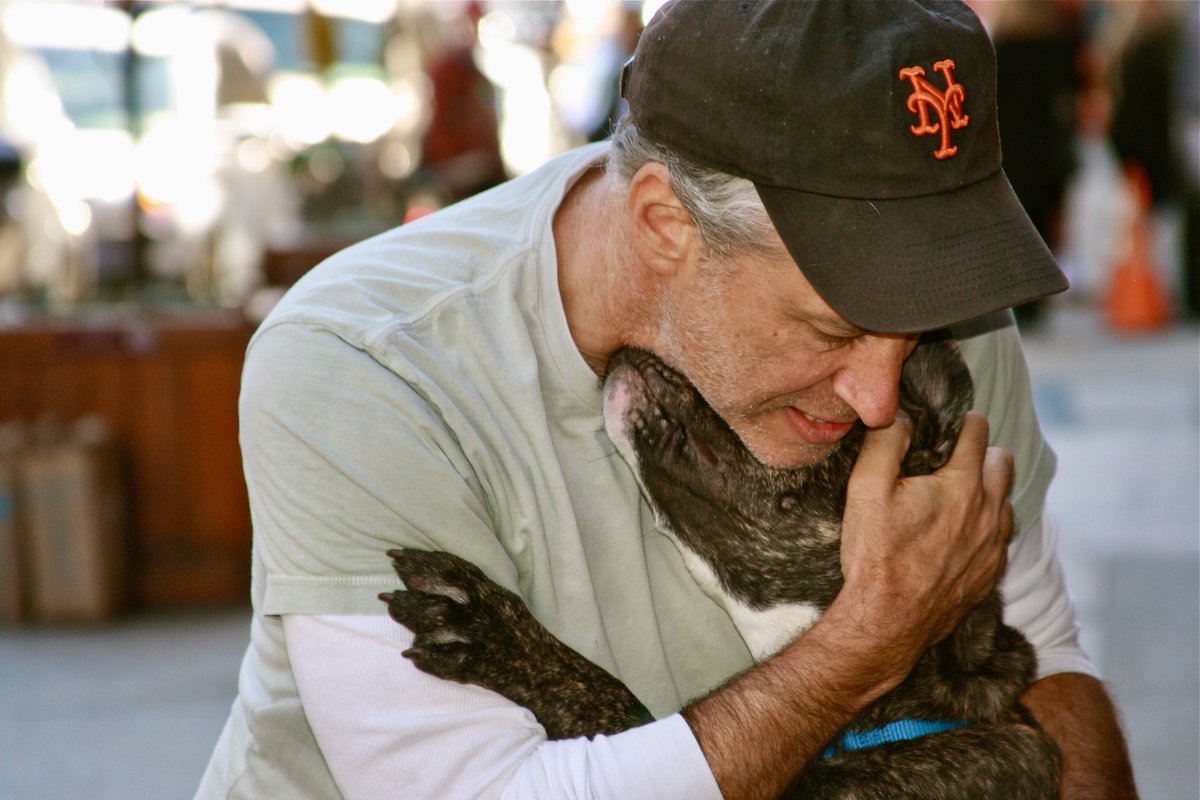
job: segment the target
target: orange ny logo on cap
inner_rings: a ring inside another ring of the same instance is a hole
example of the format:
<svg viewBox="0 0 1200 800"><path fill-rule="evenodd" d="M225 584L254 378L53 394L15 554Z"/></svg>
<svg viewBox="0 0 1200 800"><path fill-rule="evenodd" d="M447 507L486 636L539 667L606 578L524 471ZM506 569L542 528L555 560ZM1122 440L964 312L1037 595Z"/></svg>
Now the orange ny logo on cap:
<svg viewBox="0 0 1200 800"><path fill-rule="evenodd" d="M907 97L907 108L919 116L919 124L910 126L911 132L917 136L941 133L941 146L933 154L939 161L954 156L958 148L950 144L950 130L964 128L968 123L970 118L961 111L965 94L962 86L954 82L952 71L955 66L954 60L944 59L933 64L933 70L942 74L946 84L945 91L940 91L924 77L925 70L918 66L904 68L899 71L899 79L912 81L913 92ZM929 108L935 110L939 122L930 123Z"/></svg>

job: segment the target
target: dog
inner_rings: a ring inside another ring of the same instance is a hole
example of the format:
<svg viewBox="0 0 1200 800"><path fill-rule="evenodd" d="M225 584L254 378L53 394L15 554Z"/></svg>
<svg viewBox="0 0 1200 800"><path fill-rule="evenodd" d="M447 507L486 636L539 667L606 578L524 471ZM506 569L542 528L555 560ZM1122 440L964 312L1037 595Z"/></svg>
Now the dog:
<svg viewBox="0 0 1200 800"><path fill-rule="evenodd" d="M658 528L673 539L697 583L726 609L757 661L768 657L811 626L840 590L840 527L849 475L867 430L858 422L830 456L811 466L784 470L760 464L687 380L651 353L627 347L612 356L604 386L605 430L632 469L656 516ZM1035 653L1022 634L1002 622L1002 599L995 591L948 636L922 654L905 681L863 711L789 786L782 798L1000 798L1028 800L1056 799L1061 776L1061 753L1017 699L1036 675ZM532 711L552 739L616 733L651 720L648 711L620 681L563 644L535 620L519 597L491 581L475 566L451 554L403 549L388 552L407 590L381 595L394 619L415 633L414 645L403 654L429 675L490 688ZM899 403L913 421L913 440L902 465L902 476L928 474L946 462L956 441L974 393L970 375L954 341L944 335L923 337L903 368Z"/></svg>

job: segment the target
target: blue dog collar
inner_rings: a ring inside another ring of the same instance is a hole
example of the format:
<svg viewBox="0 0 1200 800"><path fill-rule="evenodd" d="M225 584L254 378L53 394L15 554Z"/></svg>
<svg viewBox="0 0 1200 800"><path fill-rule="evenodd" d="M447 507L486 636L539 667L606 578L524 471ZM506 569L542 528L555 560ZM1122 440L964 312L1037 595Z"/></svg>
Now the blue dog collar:
<svg viewBox="0 0 1200 800"><path fill-rule="evenodd" d="M840 752L848 752L870 748L883 744L919 738L931 734L964 727L970 723L963 721L938 721L907 719L893 722L878 728L862 731L847 731L824 751L823 758L829 758Z"/></svg>

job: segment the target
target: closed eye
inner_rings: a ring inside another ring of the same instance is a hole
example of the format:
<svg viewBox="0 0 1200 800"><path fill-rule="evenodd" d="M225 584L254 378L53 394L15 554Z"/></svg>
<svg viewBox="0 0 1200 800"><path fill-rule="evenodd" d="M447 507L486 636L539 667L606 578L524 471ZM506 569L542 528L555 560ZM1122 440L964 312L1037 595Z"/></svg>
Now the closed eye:
<svg viewBox="0 0 1200 800"><path fill-rule="evenodd" d="M821 343L830 348L850 346L862 339L867 332L839 318L820 316L808 316L802 320Z"/></svg>
<svg viewBox="0 0 1200 800"><path fill-rule="evenodd" d="M823 346L829 349L841 349L853 346L863 339L861 334L845 336L827 333L815 328L818 339Z"/></svg>

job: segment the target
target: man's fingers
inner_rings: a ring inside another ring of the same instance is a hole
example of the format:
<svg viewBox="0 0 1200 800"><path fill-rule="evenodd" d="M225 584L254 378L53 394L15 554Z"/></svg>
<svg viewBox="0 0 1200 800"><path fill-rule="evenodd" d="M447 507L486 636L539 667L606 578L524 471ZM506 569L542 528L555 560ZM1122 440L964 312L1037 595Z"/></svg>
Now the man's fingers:
<svg viewBox="0 0 1200 800"><path fill-rule="evenodd" d="M1001 509L1000 528L1004 540L1006 544L1011 541L1014 531L1014 512L1012 504L1006 500L1003 504ZM1003 550L1005 558L1004 569L1007 565L1007 545Z"/></svg>
<svg viewBox="0 0 1200 800"><path fill-rule="evenodd" d="M910 445L913 429L912 420L902 411L897 411L895 421L889 427L869 429L852 472L851 481L859 483L868 482L886 482L891 486L899 477L901 463Z"/></svg>
<svg viewBox="0 0 1200 800"><path fill-rule="evenodd" d="M1011 452L1005 448L995 447L988 447L985 452L983 464L983 482L985 494L990 497L1006 499L1012 489L1014 470L1014 458Z"/></svg>

